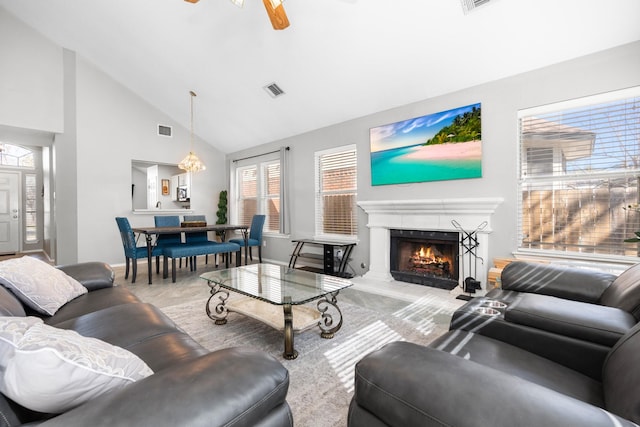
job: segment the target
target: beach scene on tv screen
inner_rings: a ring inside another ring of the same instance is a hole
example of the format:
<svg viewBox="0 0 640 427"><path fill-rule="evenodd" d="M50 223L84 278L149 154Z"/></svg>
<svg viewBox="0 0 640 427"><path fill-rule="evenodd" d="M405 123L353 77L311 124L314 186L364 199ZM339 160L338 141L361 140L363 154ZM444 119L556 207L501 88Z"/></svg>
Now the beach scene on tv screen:
<svg viewBox="0 0 640 427"><path fill-rule="evenodd" d="M383 185L459 179L480 178L482 174L481 116L481 104L479 103L372 128L370 130L371 168L371 185Z"/></svg>

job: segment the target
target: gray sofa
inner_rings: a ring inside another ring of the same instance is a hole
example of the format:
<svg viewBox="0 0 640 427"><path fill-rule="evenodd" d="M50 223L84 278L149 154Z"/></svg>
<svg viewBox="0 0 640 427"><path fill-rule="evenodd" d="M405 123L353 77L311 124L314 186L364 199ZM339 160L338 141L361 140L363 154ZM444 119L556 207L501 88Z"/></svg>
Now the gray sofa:
<svg viewBox="0 0 640 427"><path fill-rule="evenodd" d="M640 368L637 362L640 349L640 326L637 322L640 267L636 266L618 276L538 265L512 264L503 273L503 289L488 294L488 298L475 298L454 315L450 331L426 347L410 343L392 343L362 359L355 368L355 391L349 411L349 426L578 426L630 426L640 422Z"/></svg>
<svg viewBox="0 0 640 427"><path fill-rule="evenodd" d="M125 349L141 358L155 373L122 389L110 392L61 414L45 414L27 410L0 393L0 426L34 425L51 426L221 426L293 426L292 415L286 400L289 383L288 371L275 358L261 352L239 348L233 348L209 352L176 326L172 321L153 305L143 303L127 289L113 284L113 272L108 265L100 263L84 263L60 268L87 288L89 292L67 303L52 316L43 318L45 323L58 328L74 330L84 336L96 338ZM10 291L0 285L0 316L34 316Z"/></svg>

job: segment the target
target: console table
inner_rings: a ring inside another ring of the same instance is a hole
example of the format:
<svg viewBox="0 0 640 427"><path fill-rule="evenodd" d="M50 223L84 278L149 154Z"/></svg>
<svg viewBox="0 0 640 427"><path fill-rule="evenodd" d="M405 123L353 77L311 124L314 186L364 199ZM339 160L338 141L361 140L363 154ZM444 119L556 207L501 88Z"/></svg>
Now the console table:
<svg viewBox="0 0 640 427"><path fill-rule="evenodd" d="M351 275L345 271L352 251L356 244L355 242L335 241L316 239L299 239L291 241L296 244L289 262L289 268L296 268L296 264L300 258L310 260L316 264L322 264L322 267L304 266L297 268L309 271L342 277L351 277ZM312 252L303 252L304 245L311 246L322 247L322 253Z"/></svg>

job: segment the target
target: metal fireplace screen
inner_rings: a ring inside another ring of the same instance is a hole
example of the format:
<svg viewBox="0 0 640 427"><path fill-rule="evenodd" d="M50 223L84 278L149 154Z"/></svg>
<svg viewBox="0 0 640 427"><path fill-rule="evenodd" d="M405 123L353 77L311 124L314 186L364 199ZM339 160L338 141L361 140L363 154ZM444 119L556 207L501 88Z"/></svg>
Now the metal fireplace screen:
<svg viewBox="0 0 640 427"><path fill-rule="evenodd" d="M392 277L397 280L407 282L451 290L458 285L458 268L459 234L455 232L425 231L416 230L390 230L391 238L390 264Z"/></svg>

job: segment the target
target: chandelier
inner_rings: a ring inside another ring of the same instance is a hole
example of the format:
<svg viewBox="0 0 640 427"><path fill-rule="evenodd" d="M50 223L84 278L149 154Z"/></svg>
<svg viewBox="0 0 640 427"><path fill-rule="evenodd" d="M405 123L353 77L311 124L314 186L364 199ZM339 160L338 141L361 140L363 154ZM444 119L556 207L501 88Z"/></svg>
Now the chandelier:
<svg viewBox="0 0 640 427"><path fill-rule="evenodd" d="M204 165L193 151L194 130L193 119L193 99L196 95L194 91L190 91L190 149L189 154L177 165L181 169L190 172L198 172L206 169L206 166Z"/></svg>

